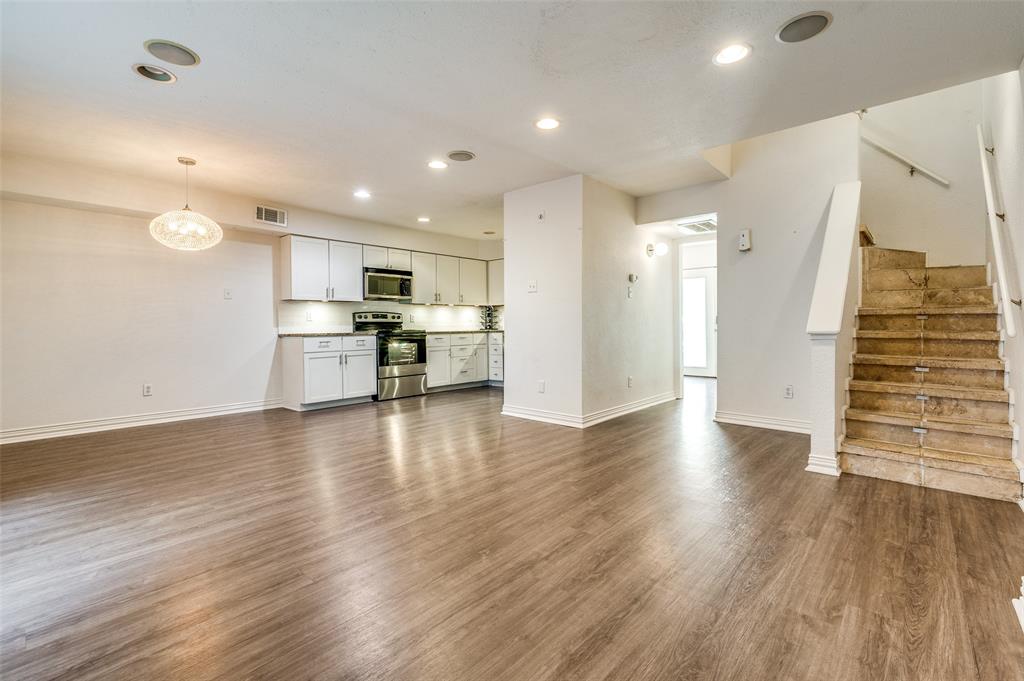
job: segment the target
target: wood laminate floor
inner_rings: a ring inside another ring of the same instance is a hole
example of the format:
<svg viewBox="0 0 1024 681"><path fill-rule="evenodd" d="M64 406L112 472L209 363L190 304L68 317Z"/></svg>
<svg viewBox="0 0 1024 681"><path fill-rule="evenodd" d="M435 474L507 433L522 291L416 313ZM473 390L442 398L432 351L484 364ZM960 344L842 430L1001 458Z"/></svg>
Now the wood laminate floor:
<svg viewBox="0 0 1024 681"><path fill-rule="evenodd" d="M499 416L502 392L486 388L303 414L277 410L5 446L2 451L2 613L0 659L4 680L33 679L288 679L421 681L644 680L856 680L909 679L1014 681L1024 679L1024 636L1010 606L1024 572L1024 513L1011 504L853 476L836 479L804 472L808 437L710 422L710 381L688 381L688 397L581 431Z"/></svg>

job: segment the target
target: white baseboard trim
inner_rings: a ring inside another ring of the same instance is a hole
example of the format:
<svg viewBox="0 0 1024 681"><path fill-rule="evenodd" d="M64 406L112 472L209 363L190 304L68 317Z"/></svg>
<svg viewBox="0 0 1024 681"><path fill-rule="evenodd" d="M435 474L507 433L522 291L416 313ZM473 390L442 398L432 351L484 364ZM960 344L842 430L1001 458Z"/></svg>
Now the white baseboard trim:
<svg viewBox="0 0 1024 681"><path fill-rule="evenodd" d="M659 404L677 399L674 392L668 392L598 411L582 416L504 404L501 415L578 428L585 428L634 412Z"/></svg>
<svg viewBox="0 0 1024 681"><path fill-rule="evenodd" d="M0 431L0 444L6 444L74 435L155 424L256 411L281 407L283 401L279 398L212 406L97 419L29 427L9 429Z"/></svg>
<svg viewBox="0 0 1024 681"><path fill-rule="evenodd" d="M811 454L808 459L808 464L804 471L838 477L842 474L836 456L818 456Z"/></svg>
<svg viewBox="0 0 1024 681"><path fill-rule="evenodd" d="M811 434L811 425L809 421L798 420L722 411L716 411L714 419L716 422L762 428L804 434Z"/></svg>

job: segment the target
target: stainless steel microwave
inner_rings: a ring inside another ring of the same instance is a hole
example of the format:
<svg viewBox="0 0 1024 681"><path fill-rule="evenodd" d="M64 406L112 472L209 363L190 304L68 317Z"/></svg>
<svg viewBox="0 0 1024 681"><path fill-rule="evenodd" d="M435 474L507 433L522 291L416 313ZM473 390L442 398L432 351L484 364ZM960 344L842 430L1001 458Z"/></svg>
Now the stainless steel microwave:
<svg viewBox="0 0 1024 681"><path fill-rule="evenodd" d="M410 271L373 268L364 268L364 299L373 300L410 301L412 297L412 275Z"/></svg>

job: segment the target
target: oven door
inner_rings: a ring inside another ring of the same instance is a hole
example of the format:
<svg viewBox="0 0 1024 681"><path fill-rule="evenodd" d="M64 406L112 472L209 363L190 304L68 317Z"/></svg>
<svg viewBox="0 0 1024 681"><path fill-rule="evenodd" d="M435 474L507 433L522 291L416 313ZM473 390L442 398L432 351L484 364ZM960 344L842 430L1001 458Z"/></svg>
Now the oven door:
<svg viewBox="0 0 1024 681"><path fill-rule="evenodd" d="M412 299L412 274L404 271L386 270L367 268L364 272L364 299L377 300L407 301Z"/></svg>
<svg viewBox="0 0 1024 681"><path fill-rule="evenodd" d="M413 336L389 335L380 337L378 341L378 372L379 378L383 378L422 374L426 374L426 341L425 336L419 335Z"/></svg>

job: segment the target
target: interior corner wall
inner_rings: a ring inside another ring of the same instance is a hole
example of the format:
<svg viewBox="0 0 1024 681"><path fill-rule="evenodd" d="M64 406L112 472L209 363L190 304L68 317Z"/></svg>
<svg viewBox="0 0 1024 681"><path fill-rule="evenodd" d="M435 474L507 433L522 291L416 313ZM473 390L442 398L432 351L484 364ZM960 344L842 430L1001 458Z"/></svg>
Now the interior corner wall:
<svg viewBox="0 0 1024 681"><path fill-rule="evenodd" d="M588 177L583 177L583 292L582 296L583 342L583 415L590 418L600 417L602 413L640 403L651 403L674 398L672 258L646 255L645 247L652 239L636 226L634 197ZM637 283L628 284L628 273L638 274ZM627 288L632 288L632 297L627 296Z"/></svg>
<svg viewBox="0 0 1024 681"><path fill-rule="evenodd" d="M149 236L148 219L6 200L0 202L0 289L2 293L0 428L7 439L51 426L70 429L151 418L194 410L205 413L273 406L282 395L275 312L277 236L228 229L217 248L191 253L164 248ZM143 397L143 383L153 385L152 397ZM232 300L223 299L224 288L232 289Z"/></svg>
<svg viewBox="0 0 1024 681"><path fill-rule="evenodd" d="M982 80L973 82L870 108L861 125L863 131L905 156L948 179L948 188L919 173L911 176L906 166L863 141L860 146L862 190L861 217L876 238L878 246L926 252L929 266L985 263L985 205L975 130L982 117Z"/></svg>
<svg viewBox="0 0 1024 681"><path fill-rule="evenodd" d="M999 225L1008 257L1007 265L1012 283L1008 287L1012 296L1019 297L1024 289L1024 62L1021 69L983 80L983 113L986 141L996 148L989 167L994 167L993 180L996 190L997 208L1002 208L1007 220ZM1005 351L1009 364L1009 381L1019 405L1024 396L1024 317L1012 305L1010 313L1016 316L1018 334L1016 338L1007 338Z"/></svg>
<svg viewBox="0 0 1024 681"><path fill-rule="evenodd" d="M821 249L830 198L835 184L859 179L859 120L850 114L739 142L733 145L733 178L640 198L637 202L637 220L641 224L713 212L718 212L718 286L719 308L718 360L718 414L720 418L808 432L810 416L810 342L806 332L807 317ZM737 251L738 233L745 228L752 231L752 249L746 253ZM794 385L794 399L784 399L785 385Z"/></svg>
<svg viewBox="0 0 1024 681"><path fill-rule="evenodd" d="M576 175L506 193L504 197L505 266L504 271L505 318L504 407L508 413L528 413L536 417L576 422L583 417L582 368L582 346L583 176ZM541 380L544 384L544 393L538 390ZM536 284L535 290L530 290L531 281Z"/></svg>

